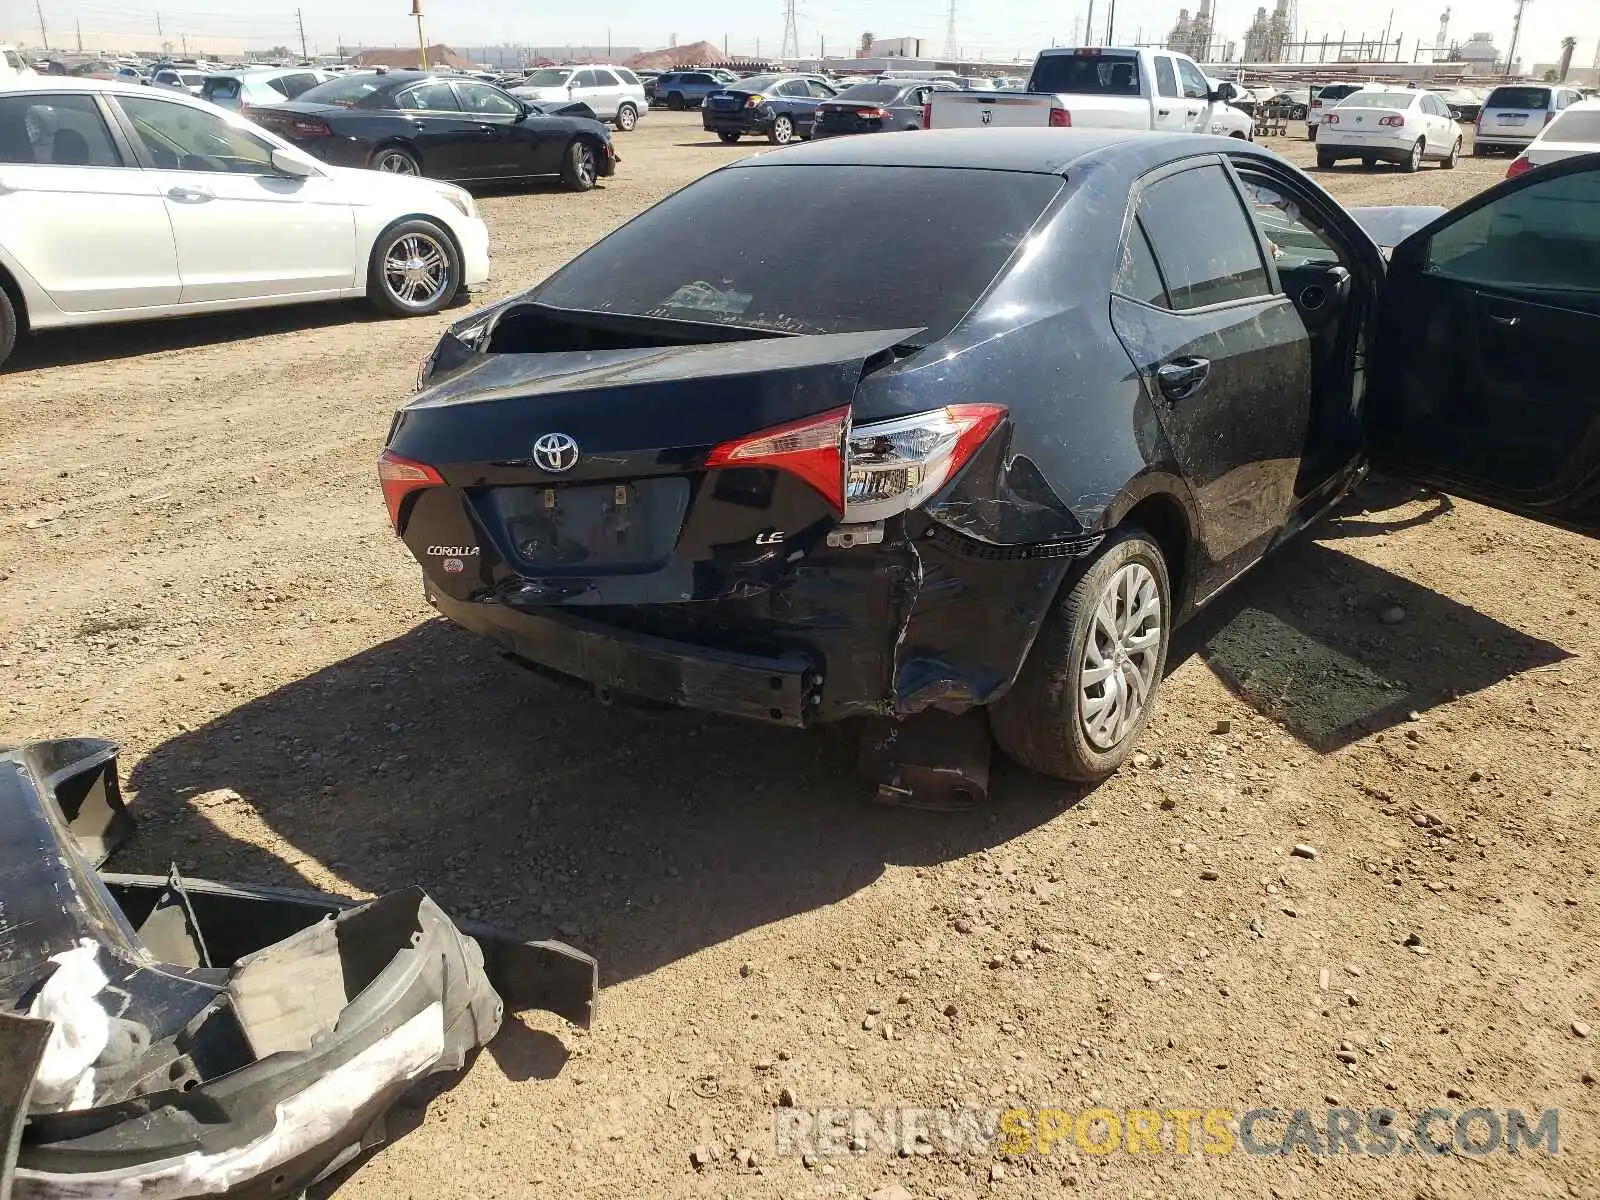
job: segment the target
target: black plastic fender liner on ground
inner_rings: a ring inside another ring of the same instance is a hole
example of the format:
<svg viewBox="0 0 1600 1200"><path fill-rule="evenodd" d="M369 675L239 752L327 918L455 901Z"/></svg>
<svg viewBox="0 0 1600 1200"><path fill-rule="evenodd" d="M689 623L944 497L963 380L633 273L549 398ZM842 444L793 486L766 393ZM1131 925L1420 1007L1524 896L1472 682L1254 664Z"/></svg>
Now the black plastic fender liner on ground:
<svg viewBox="0 0 1600 1200"><path fill-rule="evenodd" d="M76 740L0 750L0 1016L0 1125L0 1139L21 1126L13 1155L0 1155L0 1191L25 1200L74 1200L127 1195L149 1200L218 1196L294 1196L385 1139L384 1114L428 1075L459 1070L501 1028L505 1007L549 1009L584 1027L592 1020L598 968L592 958L558 942L523 943L487 926L457 927L420 888L404 889L364 903L318 893L152 876L101 874L90 865L78 828L101 857L133 828L118 796L114 745ZM46 981L69 979L61 955L88 950L103 977L99 992L73 996L84 1043L103 1046L72 1101L44 1095L32 1086L49 1065L51 1023L39 1010Z"/></svg>

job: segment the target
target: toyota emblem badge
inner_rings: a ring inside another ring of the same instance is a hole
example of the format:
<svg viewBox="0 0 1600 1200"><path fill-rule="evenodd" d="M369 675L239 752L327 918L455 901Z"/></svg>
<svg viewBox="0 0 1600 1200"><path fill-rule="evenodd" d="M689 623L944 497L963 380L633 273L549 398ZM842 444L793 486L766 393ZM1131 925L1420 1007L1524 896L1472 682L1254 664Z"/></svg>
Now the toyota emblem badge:
<svg viewBox="0 0 1600 1200"><path fill-rule="evenodd" d="M575 439L565 433L548 433L536 439L532 455L535 465L550 473L561 473L569 470L579 462L580 452Z"/></svg>

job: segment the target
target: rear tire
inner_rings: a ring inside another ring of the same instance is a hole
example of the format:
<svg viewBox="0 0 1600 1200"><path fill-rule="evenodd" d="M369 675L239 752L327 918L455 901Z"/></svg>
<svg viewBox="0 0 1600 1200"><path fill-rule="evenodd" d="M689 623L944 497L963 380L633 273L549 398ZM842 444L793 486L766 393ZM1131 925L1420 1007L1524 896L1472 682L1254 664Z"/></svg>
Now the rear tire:
<svg viewBox="0 0 1600 1200"><path fill-rule="evenodd" d="M411 176L422 176L421 160L412 152L404 147L392 145L381 147L375 151L369 161L369 167L380 172Z"/></svg>
<svg viewBox="0 0 1600 1200"><path fill-rule="evenodd" d="M731 145L739 143L741 135L736 132L722 132L718 134L719 139L725 144Z"/></svg>
<svg viewBox="0 0 1600 1200"><path fill-rule="evenodd" d="M0 368L8 360L15 347L18 334L18 320L16 311L10 296L4 289L0 287Z"/></svg>
<svg viewBox="0 0 1600 1200"><path fill-rule="evenodd" d="M1335 157L1330 153L1322 152L1319 151L1317 155L1317 164L1319 169L1326 170L1332 169L1335 165L1336 161Z"/></svg>
<svg viewBox="0 0 1600 1200"><path fill-rule="evenodd" d="M1131 755L1155 705L1171 632L1172 608L1167 567L1160 547L1138 528L1115 531L1097 556L1052 608L1012 688L990 707L991 730L1002 751L1020 765L1041 775L1094 784L1113 774Z"/></svg>
<svg viewBox="0 0 1600 1200"><path fill-rule="evenodd" d="M375 242L369 259L368 298L384 314L402 317L434 315L454 300L461 287L463 272L460 256L449 234L435 222L420 217L402 221L384 231Z"/></svg>
<svg viewBox="0 0 1600 1200"><path fill-rule="evenodd" d="M1426 144L1424 139L1419 139L1412 148L1411 155L1403 165L1403 170L1408 173L1415 173L1420 169L1425 151Z"/></svg>
<svg viewBox="0 0 1600 1200"><path fill-rule="evenodd" d="M674 92L667 95L666 105L669 110L674 111L683 111L685 107L685 103L684 98L681 93Z"/></svg>
<svg viewBox="0 0 1600 1200"><path fill-rule="evenodd" d="M619 107L615 121L615 127L621 132L630 132L635 128L638 118L638 112L634 105L625 102Z"/></svg>
<svg viewBox="0 0 1600 1200"><path fill-rule="evenodd" d="M563 185L568 191L581 192L594 188L598 178L598 153L592 141L579 137L570 144L563 160L560 176Z"/></svg>
<svg viewBox="0 0 1600 1200"><path fill-rule="evenodd" d="M1440 163L1441 169L1452 170L1456 168L1462 147L1463 140L1458 136L1448 156Z"/></svg>

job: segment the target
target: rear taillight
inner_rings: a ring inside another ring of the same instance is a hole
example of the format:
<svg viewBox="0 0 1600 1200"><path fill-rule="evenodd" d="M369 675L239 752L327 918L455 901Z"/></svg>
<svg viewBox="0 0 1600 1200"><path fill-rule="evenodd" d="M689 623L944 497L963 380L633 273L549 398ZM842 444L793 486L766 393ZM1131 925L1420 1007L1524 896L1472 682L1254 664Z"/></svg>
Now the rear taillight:
<svg viewBox="0 0 1600 1200"><path fill-rule="evenodd" d="M746 98L744 107L753 109L759 107L763 102L763 97L759 95L751 95Z"/></svg>
<svg viewBox="0 0 1600 1200"><path fill-rule="evenodd" d="M845 466L844 517L849 523L878 521L903 512L927 500L957 473L1006 416L1006 407L993 404L966 404L851 428L848 434Z"/></svg>
<svg viewBox="0 0 1600 1200"><path fill-rule="evenodd" d="M399 534L401 527L401 515L406 500L412 493L430 487L444 485L444 480L433 467L403 457L385 448L378 461L379 478L393 529Z"/></svg>
<svg viewBox="0 0 1600 1200"><path fill-rule="evenodd" d="M1543 123L1546 125L1550 124L1555 115L1553 111L1547 112Z"/></svg>
<svg viewBox="0 0 1600 1200"><path fill-rule="evenodd" d="M1519 156L1508 167L1505 178L1514 179L1533 169L1533 164L1524 156Z"/></svg>
<svg viewBox="0 0 1600 1200"><path fill-rule="evenodd" d="M851 412L847 405L811 417L762 431L748 437L720 444L709 453L705 464L708 469L754 467L765 467L781 470L800 479L818 491L837 513L844 510L843 443Z"/></svg>
<svg viewBox="0 0 1600 1200"><path fill-rule="evenodd" d="M922 116L922 128L926 130L931 128L931 120L932 104L929 102L923 105Z"/></svg>
<svg viewBox="0 0 1600 1200"><path fill-rule="evenodd" d="M886 119L889 115L887 111L881 108L857 109L857 117L864 119Z"/></svg>
<svg viewBox="0 0 1600 1200"><path fill-rule="evenodd" d="M1336 114L1329 113L1322 117L1322 123L1329 124L1339 124L1339 119Z"/></svg>
<svg viewBox="0 0 1600 1200"><path fill-rule="evenodd" d="M1482 128L1484 116L1481 110L1475 121L1475 130L1480 133Z"/></svg>
<svg viewBox="0 0 1600 1200"><path fill-rule="evenodd" d="M1319 99L1312 99L1310 107L1316 109L1322 107L1322 101Z"/></svg>
<svg viewBox="0 0 1600 1200"><path fill-rule="evenodd" d="M1401 128L1405 126L1405 119L1403 116L1395 115L1393 116L1386 116L1380 119L1379 124L1382 126Z"/></svg>
<svg viewBox="0 0 1600 1200"><path fill-rule="evenodd" d="M1067 128L1072 126L1072 120L1070 111L1060 108L1052 108L1049 115L1048 126L1054 128Z"/></svg>
<svg viewBox="0 0 1600 1200"><path fill-rule="evenodd" d="M275 115L265 118L261 123L285 136L302 139L333 137L333 131L328 123L317 118L299 117L287 118Z"/></svg>

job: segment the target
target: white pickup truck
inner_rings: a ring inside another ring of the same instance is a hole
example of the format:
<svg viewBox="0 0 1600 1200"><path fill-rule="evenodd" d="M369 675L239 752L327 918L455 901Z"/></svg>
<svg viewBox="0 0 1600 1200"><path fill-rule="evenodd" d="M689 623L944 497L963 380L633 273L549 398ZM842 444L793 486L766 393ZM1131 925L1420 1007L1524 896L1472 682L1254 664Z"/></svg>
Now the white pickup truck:
<svg viewBox="0 0 1600 1200"><path fill-rule="evenodd" d="M1045 50L1037 57L1025 92L936 91L924 111L924 128L1027 127L1095 127L1217 134L1250 140L1253 126L1251 117L1226 103L1229 89L1212 84L1190 57L1164 50L1082 47Z"/></svg>

